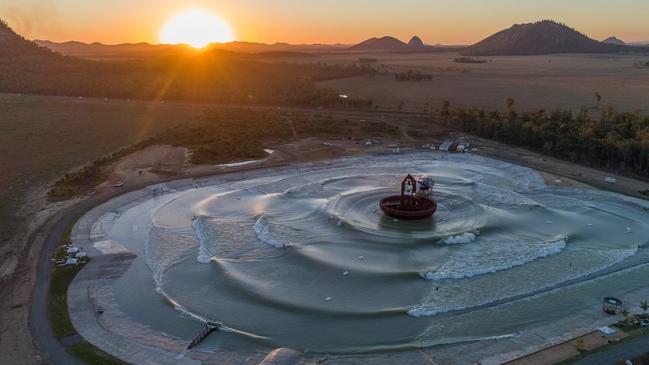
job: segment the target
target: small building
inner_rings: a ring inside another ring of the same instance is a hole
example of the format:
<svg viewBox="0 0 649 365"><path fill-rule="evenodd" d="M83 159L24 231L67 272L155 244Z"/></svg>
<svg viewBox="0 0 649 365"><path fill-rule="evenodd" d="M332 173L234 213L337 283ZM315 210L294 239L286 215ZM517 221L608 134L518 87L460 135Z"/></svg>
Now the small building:
<svg viewBox="0 0 649 365"><path fill-rule="evenodd" d="M66 251L67 254L75 254L79 252L81 250L77 247L71 246L67 248Z"/></svg>
<svg viewBox="0 0 649 365"><path fill-rule="evenodd" d="M78 259L74 258L69 258L64 262L65 266L77 266L79 262L78 263Z"/></svg>

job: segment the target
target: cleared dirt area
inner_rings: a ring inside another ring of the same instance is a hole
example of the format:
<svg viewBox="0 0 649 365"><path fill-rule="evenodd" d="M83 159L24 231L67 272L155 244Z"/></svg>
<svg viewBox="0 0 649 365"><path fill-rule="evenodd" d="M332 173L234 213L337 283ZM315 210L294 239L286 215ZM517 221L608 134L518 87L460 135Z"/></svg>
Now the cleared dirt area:
<svg viewBox="0 0 649 365"><path fill-rule="evenodd" d="M596 106L595 92L602 94L602 106L610 104L619 110L630 111L638 109L645 113L649 111L649 69L635 67L635 62L649 60L649 55L634 54L604 55L575 54L532 56L517 56L485 57L486 63L475 64L457 63L453 61L459 55L454 53L430 53L426 54L365 54L360 57L376 58L375 68L386 66L389 73L320 82L319 86L333 88L352 97L370 98L382 109L396 110L400 102L404 101L404 110L423 112L426 102L438 109L444 100L450 101L451 105L467 107L475 106L502 109L506 98L511 97L515 99L517 108L524 110L578 109ZM393 73L410 70L433 75L432 81L409 82L396 81ZM321 62L356 62L359 56L343 55L333 55L320 57Z"/></svg>
<svg viewBox="0 0 649 365"><path fill-rule="evenodd" d="M130 184L156 180L161 175L179 175L183 173L187 164L187 157L188 152L186 148L163 145L153 145L129 155L118 162L113 168L113 172L102 186L117 186L128 183Z"/></svg>

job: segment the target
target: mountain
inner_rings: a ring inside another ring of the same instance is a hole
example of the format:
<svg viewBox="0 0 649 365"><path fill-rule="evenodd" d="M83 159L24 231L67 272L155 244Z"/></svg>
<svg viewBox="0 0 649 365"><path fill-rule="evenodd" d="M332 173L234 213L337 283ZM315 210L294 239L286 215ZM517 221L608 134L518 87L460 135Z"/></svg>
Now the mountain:
<svg viewBox="0 0 649 365"><path fill-rule="evenodd" d="M438 45L432 46L424 44L422 40L417 36L413 36L407 44L396 38L389 36L385 36L380 38L371 38L358 44L346 49L347 51L356 52L400 53L436 52L455 52L462 47L454 46L444 46Z"/></svg>
<svg viewBox="0 0 649 365"><path fill-rule="evenodd" d="M563 24L548 20L534 23L517 24L508 29L499 32L475 44L464 49L461 53L470 56L517 55L527 55L561 53L610 53L633 50L634 48L623 45L603 43L592 39L581 33Z"/></svg>
<svg viewBox="0 0 649 365"><path fill-rule="evenodd" d="M413 49L424 48L425 46L422 40L417 36L413 36L408 43L408 46Z"/></svg>
<svg viewBox="0 0 649 365"><path fill-rule="evenodd" d="M188 50L186 45L173 45L161 44L155 45L147 43L128 43L109 45L96 42L90 43L71 41L59 43L46 40L35 40L34 42L41 46L46 47L62 54L77 57L96 59L123 58L145 58L152 55L161 55L180 50ZM236 52L256 54L303 53L324 53L347 49L348 45L333 44L333 45L312 44L296 45L284 43L267 44L263 43L234 41L234 42L210 44L207 49L212 50L222 50Z"/></svg>
<svg viewBox="0 0 649 365"><path fill-rule="evenodd" d="M350 51L362 51L385 52L406 52L410 50L409 45L393 37L389 36L385 36L380 38L371 38L349 48Z"/></svg>
<svg viewBox="0 0 649 365"><path fill-rule="evenodd" d="M602 43L618 45L623 45L623 46L627 45L625 42L613 36L614 37L610 37L602 41Z"/></svg>

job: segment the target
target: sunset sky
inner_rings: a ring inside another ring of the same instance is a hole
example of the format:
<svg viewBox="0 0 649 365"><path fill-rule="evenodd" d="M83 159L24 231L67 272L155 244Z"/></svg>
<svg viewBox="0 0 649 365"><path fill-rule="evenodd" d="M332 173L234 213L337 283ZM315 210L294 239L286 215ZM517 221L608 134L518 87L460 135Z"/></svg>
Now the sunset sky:
<svg viewBox="0 0 649 365"><path fill-rule="evenodd" d="M47 39L57 41L78 40L88 42L96 41L104 43L145 42L158 43L160 30L173 15L188 9L203 9L217 16L232 27L235 39L260 42L319 43L355 43L373 36L392 35L407 41L412 35L418 35L428 44L470 44L515 23L552 19L566 23L594 38L601 39L614 35L626 41L649 41L649 28L646 16L649 12L649 1L643 0L455 0L401 0L397 1L377 0L182 0L2 0L0 4L0 18L6 20L16 31L30 39Z"/></svg>

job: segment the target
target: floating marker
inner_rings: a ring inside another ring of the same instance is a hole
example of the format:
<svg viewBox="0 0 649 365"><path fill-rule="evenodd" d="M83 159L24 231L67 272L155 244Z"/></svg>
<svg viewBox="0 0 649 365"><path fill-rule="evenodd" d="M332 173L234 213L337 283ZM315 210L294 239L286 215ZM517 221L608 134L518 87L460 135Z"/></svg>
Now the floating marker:
<svg viewBox="0 0 649 365"><path fill-rule="evenodd" d="M360 260L363 260L365 257L361 255L362 256L358 256L359 261Z"/></svg>
<svg viewBox="0 0 649 365"><path fill-rule="evenodd" d="M341 220L340 220L337 222L337 226L341 226L345 223Z"/></svg>
<svg viewBox="0 0 649 365"><path fill-rule="evenodd" d="M549 221L544 222L547 224L551 224L553 222Z"/></svg>
<svg viewBox="0 0 649 365"><path fill-rule="evenodd" d="M348 271L344 271L342 274L344 276L346 276L350 273Z"/></svg>
<svg viewBox="0 0 649 365"><path fill-rule="evenodd" d="M326 300L325 301L329 302L330 301L332 300L332 297L328 297L324 299Z"/></svg>

